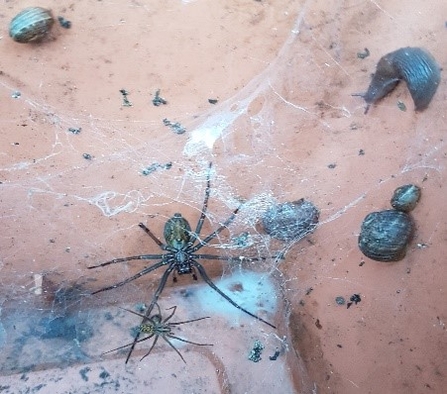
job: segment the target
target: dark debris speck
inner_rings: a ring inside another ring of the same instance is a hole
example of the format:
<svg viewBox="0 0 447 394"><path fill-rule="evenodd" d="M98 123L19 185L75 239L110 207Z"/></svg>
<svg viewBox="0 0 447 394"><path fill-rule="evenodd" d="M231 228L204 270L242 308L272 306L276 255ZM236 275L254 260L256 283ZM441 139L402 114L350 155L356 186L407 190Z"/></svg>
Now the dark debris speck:
<svg viewBox="0 0 447 394"><path fill-rule="evenodd" d="M174 122L172 122L166 118L163 120L164 125L170 127L171 130L175 133L181 135L179 134L183 134L187 131L186 130L179 122L172 123Z"/></svg>
<svg viewBox="0 0 447 394"><path fill-rule="evenodd" d="M172 162L167 162L169 163L161 164L157 163L153 163L141 171L142 175L147 176L149 175L158 169L161 169L168 170L172 168Z"/></svg>
<svg viewBox="0 0 447 394"><path fill-rule="evenodd" d="M88 367L84 367L86 368L81 369L79 372L81 376L84 381L88 381L89 379L87 375L87 373L91 371L92 370Z"/></svg>
<svg viewBox="0 0 447 394"><path fill-rule="evenodd" d="M264 345L258 340L256 340L250 353L248 357L248 360L255 362L259 362L261 359L261 355L264 348Z"/></svg>
<svg viewBox="0 0 447 394"><path fill-rule="evenodd" d="M361 303L361 297L360 295L355 293L350 298L350 302L347 303L347 309L349 309L352 304L355 303L356 306L360 301Z"/></svg>
<svg viewBox="0 0 447 394"><path fill-rule="evenodd" d="M71 21L68 20L61 16L58 16L57 18L59 22L60 26L66 29L70 29L72 25Z"/></svg>
<svg viewBox="0 0 447 394"><path fill-rule="evenodd" d="M155 106L166 105L167 103L167 101L163 98L160 95L160 89L158 89L155 93L154 97L152 101L153 105Z"/></svg>
<svg viewBox="0 0 447 394"><path fill-rule="evenodd" d="M269 360L273 361L277 360L277 359L280 354L280 352L277 348L275 352L272 356L269 356Z"/></svg>
<svg viewBox="0 0 447 394"><path fill-rule="evenodd" d="M358 52L357 54L357 58L362 59L364 59L370 55L370 50L369 52L368 48L364 48L364 51L362 52Z"/></svg>
<svg viewBox="0 0 447 394"><path fill-rule="evenodd" d="M67 130L70 132L71 132L71 133L76 135L80 133L82 129L81 127L71 127Z"/></svg>

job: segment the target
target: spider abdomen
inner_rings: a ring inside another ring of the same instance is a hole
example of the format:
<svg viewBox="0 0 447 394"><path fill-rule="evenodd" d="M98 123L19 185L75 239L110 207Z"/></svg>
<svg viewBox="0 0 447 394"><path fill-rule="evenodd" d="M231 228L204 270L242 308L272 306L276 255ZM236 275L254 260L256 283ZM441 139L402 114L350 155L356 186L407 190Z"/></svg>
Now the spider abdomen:
<svg viewBox="0 0 447 394"><path fill-rule="evenodd" d="M175 213L166 223L164 229L164 237L168 245L178 250L182 250L186 247L190 240L192 232L191 228L187 220L179 213Z"/></svg>

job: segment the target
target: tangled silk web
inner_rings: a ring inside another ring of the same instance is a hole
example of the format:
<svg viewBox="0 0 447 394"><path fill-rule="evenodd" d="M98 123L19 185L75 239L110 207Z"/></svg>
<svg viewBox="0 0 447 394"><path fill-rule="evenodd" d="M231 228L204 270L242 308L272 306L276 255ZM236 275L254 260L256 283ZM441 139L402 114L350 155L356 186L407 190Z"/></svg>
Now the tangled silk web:
<svg viewBox="0 0 447 394"><path fill-rule="evenodd" d="M230 230L219 235L214 252L237 255L272 256L280 250L288 252L285 262L275 260L256 266L212 266L211 273L224 278L247 268L264 278L277 277L286 298L309 287L311 275L299 276L308 258L333 252L340 260L356 252L355 239L362 216L370 210L385 208L394 186L410 181L438 187L444 178L444 165L440 162L446 144L439 134L445 127L443 120L430 116L414 119L411 99L403 87L397 93L407 104L407 112L395 111L395 98L387 98L363 117L364 102L350 94L365 91L377 61L386 51L383 44L354 40L351 34L369 28L360 15L388 15L373 1L328 3L322 11L316 1L280 1L274 6L263 2L248 4L171 1L168 8L134 2L123 7L109 3L81 1L63 14L74 22L71 30L56 29L57 39L35 46L20 46L3 37L4 54L0 83L2 95L2 148L0 163L2 199L1 278L0 309L7 309L11 302L26 308L42 290L56 294L51 300L52 312L60 302L70 309L79 302L79 295L136 273L129 264L95 273L85 271L88 265L118 257L160 251L137 226L141 220L161 238L163 225L172 214L179 211L195 226L202 208L208 165L212 161L212 191L203 234L211 233L243 201L242 209ZM320 223L311 241L273 242L263 231L258 220L272 203L293 200L310 199L320 210ZM118 294L125 300L133 302L133 293L145 282L123 287ZM56 297L67 284L80 291L72 296ZM68 324L78 341L93 335ZM391 22L396 31L402 31L403 19L398 14ZM355 55L367 45L372 56L361 60ZM323 276L331 276L331 265L319 268ZM438 94L431 106L437 109L443 104ZM151 101L158 96L167 102L156 106ZM21 7L17 2L12 2L11 16ZM404 36L387 49L403 45ZM9 339L5 332L0 337L5 345ZM295 269L283 271L293 261ZM384 126L379 120L393 118ZM78 360L86 355L79 349ZM427 243L432 234L425 233Z"/></svg>

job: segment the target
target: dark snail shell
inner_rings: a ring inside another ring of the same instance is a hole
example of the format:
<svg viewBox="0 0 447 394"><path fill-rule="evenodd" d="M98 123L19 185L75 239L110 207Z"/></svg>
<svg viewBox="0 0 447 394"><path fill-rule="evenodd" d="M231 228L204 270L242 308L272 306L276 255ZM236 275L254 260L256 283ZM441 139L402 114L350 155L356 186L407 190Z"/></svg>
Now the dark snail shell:
<svg viewBox="0 0 447 394"><path fill-rule="evenodd" d="M393 210L384 210L386 211L375 212L368 214L362 223L361 230L358 241L359 248L366 256L374 260L384 262L399 261L405 257L407 246L413 237L414 231L414 223L410 215L404 212Z"/></svg>
<svg viewBox="0 0 447 394"><path fill-rule="evenodd" d="M297 201L278 204L272 206L266 211L262 217L262 222L265 232L274 238L284 241L300 240L308 234L313 232L318 223L319 215L319 211L313 203L303 199Z"/></svg>
<svg viewBox="0 0 447 394"><path fill-rule="evenodd" d="M413 99L416 110L424 110L430 103L440 83L440 68L433 56L427 51L421 48L415 47L405 47L390 53L382 57L377 64L377 68L366 94L355 94L364 98L367 105L365 113L367 113L369 106L384 97L396 87L400 80L405 81Z"/></svg>
<svg viewBox="0 0 447 394"><path fill-rule="evenodd" d="M391 200L391 204L394 209L405 212L409 212L413 210L417 204L420 198L421 194L421 188L413 184L407 184L409 185L404 185L396 189Z"/></svg>
<svg viewBox="0 0 447 394"><path fill-rule="evenodd" d="M51 13L51 11L40 7L30 7L23 10L12 19L9 28L9 35L15 41L21 43L35 42L40 40L48 34L54 23L54 19Z"/></svg>

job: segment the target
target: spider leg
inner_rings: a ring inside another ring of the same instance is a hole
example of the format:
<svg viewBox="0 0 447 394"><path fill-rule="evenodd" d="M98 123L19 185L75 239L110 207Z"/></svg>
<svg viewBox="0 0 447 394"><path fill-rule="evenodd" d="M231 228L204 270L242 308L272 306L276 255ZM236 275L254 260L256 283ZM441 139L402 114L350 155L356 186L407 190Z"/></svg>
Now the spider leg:
<svg viewBox="0 0 447 394"><path fill-rule="evenodd" d="M239 207L234 210L229 218L218 228L210 234L204 239L203 240L197 239L198 235L196 235L196 239L200 242L191 248L191 253L194 253L201 248L206 245L213 239L221 232L228 227L228 225L232 223L236 217L237 214L239 210Z"/></svg>
<svg viewBox="0 0 447 394"><path fill-rule="evenodd" d="M174 322L168 323L168 324L173 326L178 325L194 322L210 318L210 316L205 316L207 317L203 317L190 320L178 322Z"/></svg>
<svg viewBox="0 0 447 394"><path fill-rule="evenodd" d="M220 290L212 281L207 274L203 266L199 263L195 261L191 262L196 268L204 280L212 289L218 293L229 302L234 306L240 310L262 322L270 326L271 327L276 329L276 327L272 324L252 313L240 306L227 295Z"/></svg>
<svg viewBox="0 0 447 394"><path fill-rule="evenodd" d="M191 341L185 339L180 337L178 337L170 333L166 335L169 336L169 337L180 341L185 343L192 344L198 346L215 346L212 344L204 344Z"/></svg>
<svg viewBox="0 0 447 394"><path fill-rule="evenodd" d="M197 224L196 228L190 239L192 245L199 236L204 223L208 206L209 196L210 198L211 184L210 179L212 163L210 162L208 167L207 184L205 191L205 195L203 204L200 217Z"/></svg>
<svg viewBox="0 0 447 394"><path fill-rule="evenodd" d="M166 245L159 240L152 232L151 230L142 223L140 221L139 226L139 227L143 229L152 239L161 249L165 250Z"/></svg>
<svg viewBox="0 0 447 394"><path fill-rule="evenodd" d="M153 349L157 342L159 337L157 334L154 340L154 341L149 350L140 360L141 361L149 355ZM130 352L127 358L125 363L127 364L128 361L130 356ZM138 342L140 342L139 340Z"/></svg>
<svg viewBox="0 0 447 394"><path fill-rule="evenodd" d="M185 364L186 364L186 361L185 360L179 351L166 337L167 336L162 335L162 337L175 351L180 357ZM168 336L172 337L171 335Z"/></svg>
<svg viewBox="0 0 447 394"><path fill-rule="evenodd" d="M162 322L165 323L172 318L176 311L177 306L173 306L173 307L167 309L167 310L171 310L172 308L172 311L170 315Z"/></svg>
<svg viewBox="0 0 447 394"><path fill-rule="evenodd" d="M238 263L245 260L246 261L264 261L268 259L266 257L254 258L253 258L242 256L235 257L231 256L222 256L206 254L194 254L194 258L197 259L212 260L216 260L225 261L233 263Z"/></svg>
<svg viewBox="0 0 447 394"><path fill-rule="evenodd" d="M148 254L146 255L142 255L130 256L122 258L118 258L96 265L86 267L89 269L93 269L106 266L112 264L124 262L134 260L150 260L161 259L163 258L163 254Z"/></svg>
<svg viewBox="0 0 447 394"><path fill-rule="evenodd" d="M102 355L105 355L119 350L123 349L132 345L132 342L127 344L102 353ZM137 343L139 343L147 340L153 337L156 334L152 334L148 336L138 340Z"/></svg>
<svg viewBox="0 0 447 394"><path fill-rule="evenodd" d="M140 317L144 318L146 322L148 320L148 316L146 316L143 314L133 311L129 309L118 307L118 308L131 313ZM161 316L160 312L158 315L152 315L151 317L157 316ZM156 304L157 306L159 305L157 304Z"/></svg>
<svg viewBox="0 0 447 394"><path fill-rule="evenodd" d="M126 279L111 286L109 286L93 292L90 294L96 294L105 291L117 288L122 286L144 275L166 264L163 260L151 266L144 269L138 273Z"/></svg>
<svg viewBox="0 0 447 394"><path fill-rule="evenodd" d="M150 315L155 305L159 307L157 302L159 297L167 282L167 280L170 274L175 268L175 263L172 263L166 270L163 275L161 279L158 287L146 311L141 324L143 324L150 319ZM139 342L138 339L142 332L138 332L132 344L125 363L127 364L128 361L137 343ZM147 356L150 352L143 357L143 358Z"/></svg>

